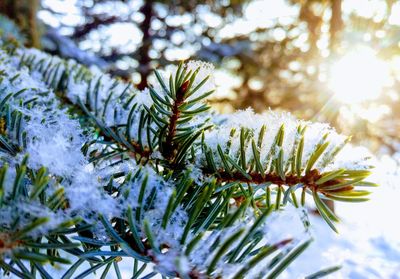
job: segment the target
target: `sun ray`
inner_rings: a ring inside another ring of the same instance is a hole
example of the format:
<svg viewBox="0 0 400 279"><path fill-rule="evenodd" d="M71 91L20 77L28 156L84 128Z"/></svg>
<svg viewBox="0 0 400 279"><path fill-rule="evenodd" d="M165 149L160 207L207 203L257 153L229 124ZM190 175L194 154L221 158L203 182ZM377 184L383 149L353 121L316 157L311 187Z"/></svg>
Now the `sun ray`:
<svg viewBox="0 0 400 279"><path fill-rule="evenodd" d="M370 48L364 47L362 48L358 48L351 52L345 55L336 62L332 64L329 74L328 86L332 92L335 99L344 103L360 103L365 101L378 99L383 89L390 81L390 76L389 65L384 61L378 58L374 50Z"/></svg>

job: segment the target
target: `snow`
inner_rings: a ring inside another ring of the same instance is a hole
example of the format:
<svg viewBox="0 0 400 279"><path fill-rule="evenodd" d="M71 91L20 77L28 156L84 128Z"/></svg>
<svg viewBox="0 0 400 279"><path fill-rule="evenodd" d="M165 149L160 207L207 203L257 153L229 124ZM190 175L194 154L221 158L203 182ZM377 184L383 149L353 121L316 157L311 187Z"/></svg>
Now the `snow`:
<svg viewBox="0 0 400 279"><path fill-rule="evenodd" d="M3 79L0 86L4 92L19 92L23 89L26 90L15 98L11 98L9 102L11 109L21 112L24 116L22 123L22 128L26 133L26 149L17 156L21 161L25 154L29 154L28 166L33 169L38 169L44 165L51 174L63 177L62 185L65 190L65 195L71 200L68 214L71 218L77 215L93 222L93 212L109 214L116 213L111 210L116 208L114 200L104 193L98 181L98 176L95 171L89 170L87 158L81 153L81 148L87 140L77 120L71 119L65 110L59 109L60 104L52 91L47 88L41 79L42 75L36 71L31 76L27 68L17 69L16 61L4 59L1 68L8 69L4 73L8 79ZM37 97L34 107L26 106L21 101L29 101L33 96ZM40 56L41 52L33 51ZM11 161L13 167L16 162Z"/></svg>
<svg viewBox="0 0 400 279"><path fill-rule="evenodd" d="M302 169L305 169L310 157L319 145L325 142L329 142L328 146L314 165L315 168L321 171L326 171L331 169L348 168L353 170L358 169L369 169L371 165L365 152L349 147L343 151L339 152L339 159L336 160L333 155L337 149L345 144L346 137L335 132L335 130L328 125L323 123L311 123L296 119L289 113L279 113L271 111L261 114L255 114L252 109L248 109L220 116L213 120L215 127L205 132L205 143L213 152L217 167L223 169L223 164L221 159L217 150L218 144L225 153L228 142L231 141L230 149L228 154L234 158L237 158L240 151L240 130L243 128L251 132L251 138L257 143L263 125L266 131L264 135L262 143L259 149L261 162L264 166L268 166L272 160L276 158L281 150L283 151L283 165L287 167L293 157L294 146L299 140L298 127L307 127L304 136L304 145L302 157ZM254 158L251 144L247 143L245 150L247 163L251 162ZM284 135L281 147L275 145L276 136L282 127L284 127ZM199 149L200 164L205 164L205 156ZM231 135L232 129L235 129L235 133ZM345 154L352 154L351 157Z"/></svg>
<svg viewBox="0 0 400 279"><path fill-rule="evenodd" d="M304 216L303 208L298 209L288 203L284 210L277 212L272 212L268 218L267 223L264 229L264 233L266 238L269 243L277 243L284 240L289 239L295 239L299 240L311 238L307 226L306 228L303 220ZM288 224L290 224L290 229L288 229Z"/></svg>
<svg viewBox="0 0 400 279"><path fill-rule="evenodd" d="M90 166L81 165L79 170L75 171L72 177L64 182L66 190L66 197L68 198L70 205L70 210L72 216L76 215L82 217L87 222L92 223L96 221L99 213L108 217L121 215L120 208L117 202L102 189L103 185L99 181L101 177L97 170L93 170Z"/></svg>
<svg viewBox="0 0 400 279"><path fill-rule="evenodd" d="M34 64L38 64L42 63L42 68L37 69L37 71L45 75L48 68L55 67L59 67L59 70L55 73L56 77L54 79L58 85L62 72L67 73L69 78L66 87L65 97L72 103L77 104L79 100L83 103L92 114L98 116L106 126L117 126L126 124L132 108L134 113L132 114L130 130L130 135L135 141L139 141L139 137L138 128L140 116L143 110L143 105L149 107L153 104L148 89L144 90L140 92L133 88L133 84L125 83L108 75L103 73L97 67L91 67L90 71L86 68L72 60L65 61L35 49L18 49L18 55L27 59L33 59ZM145 146L147 143L147 129L143 129L141 140ZM14 58L14 63L18 63L18 58ZM90 96L90 100L87 100L88 92Z"/></svg>
<svg viewBox="0 0 400 279"><path fill-rule="evenodd" d="M349 145L344 147L342 151L338 154L334 163L331 167L336 169L341 168L352 170L368 170L373 166L377 164L377 162L373 155L369 150L364 147L356 147Z"/></svg>
<svg viewBox="0 0 400 279"><path fill-rule="evenodd" d="M400 228L397 220L393 213L400 211L400 204L397 199L400 195L400 189L397 185L400 170L393 160L386 158L377 159L377 166L371 179L382 186L373 188L370 201L358 204L335 202L335 211L342 220L338 227L340 234L333 233L322 219L317 216L310 215L311 228L315 241L289 268L282 276L282 278L298 278L315 272L320 269L342 264L342 269L326 278L350 278L354 279L387 278L400 278L400 242L398 235Z"/></svg>
<svg viewBox="0 0 400 279"><path fill-rule="evenodd" d="M45 235L50 231L58 226L66 220L68 216L62 211L54 212L37 202L22 199L15 201L11 205L2 206L0 213L0 226L3 228L8 228L13 227L15 231L17 231L32 223L32 222L38 218L48 218L48 221L41 225L30 231L27 235L34 237L39 237Z"/></svg>
<svg viewBox="0 0 400 279"><path fill-rule="evenodd" d="M35 116L34 114L25 129L28 135L27 152L30 156L29 166L35 169L46 166L51 173L62 176L67 176L78 170L78 168L86 163L84 155L79 151L86 139L82 134L80 126L78 122L68 118L64 113L58 116L45 114L40 109ZM46 122L41 121L46 117Z"/></svg>
<svg viewBox="0 0 400 279"><path fill-rule="evenodd" d="M186 62L185 67L188 72L192 71L193 72L197 70L198 70L198 74L197 74L195 83L192 86L192 88L196 88L199 84L201 82L205 79L207 78L207 80L204 84L196 93L189 97L188 101L192 100L204 94L205 93L215 89L215 82L213 73L214 71L214 67L211 63L200 61L195 61L191 60L191 61Z"/></svg>

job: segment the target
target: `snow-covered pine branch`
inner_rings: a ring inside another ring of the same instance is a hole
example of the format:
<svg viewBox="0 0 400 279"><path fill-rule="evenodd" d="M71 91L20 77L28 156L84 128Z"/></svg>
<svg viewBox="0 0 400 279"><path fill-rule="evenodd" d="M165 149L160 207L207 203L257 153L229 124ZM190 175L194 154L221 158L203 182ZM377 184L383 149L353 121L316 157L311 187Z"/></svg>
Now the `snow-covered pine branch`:
<svg viewBox="0 0 400 279"><path fill-rule="evenodd" d="M71 60L67 61L34 49L14 48L3 41L0 56L0 207L1 211L0 244L0 267L4 272L24 278L48 275L46 262L72 264L62 278L82 278L101 268L103 277L112 269L119 273L118 263L121 257L134 260L134 278L148 272L147 262L154 267L147 277L158 274L170 277L193 278L236 278L266 276L273 278L280 274L295 257L308 247L311 240L304 203L306 194L310 194L321 214L332 228L338 219L320 199L362 202L368 193L357 188L374 185L363 180L371 173L369 163L364 158L347 160L343 148L348 140L327 125L296 120L290 115L270 112L260 116L249 110L223 116L210 111L206 99L215 90L211 65L203 62L182 63L171 72L155 72L156 84L140 93L132 85L110 77L95 69L88 69ZM302 188L300 203L294 192Z"/></svg>

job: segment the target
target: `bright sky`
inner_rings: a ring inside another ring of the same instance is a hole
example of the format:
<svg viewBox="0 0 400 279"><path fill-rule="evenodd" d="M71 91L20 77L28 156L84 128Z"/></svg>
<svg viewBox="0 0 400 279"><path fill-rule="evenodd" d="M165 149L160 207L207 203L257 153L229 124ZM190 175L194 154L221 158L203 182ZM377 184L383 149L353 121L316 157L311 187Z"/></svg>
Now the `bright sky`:
<svg viewBox="0 0 400 279"><path fill-rule="evenodd" d="M298 7L294 6L290 6L286 4L286 1L282 0L274 0L273 2L268 0L258 0L250 2L247 7L245 13L244 18L238 20L234 23L226 27L221 30L220 35L224 37L230 37L239 34L249 33L255 29L261 27L269 27L274 25L278 19L280 23L287 24L293 21L294 17L298 15Z"/></svg>

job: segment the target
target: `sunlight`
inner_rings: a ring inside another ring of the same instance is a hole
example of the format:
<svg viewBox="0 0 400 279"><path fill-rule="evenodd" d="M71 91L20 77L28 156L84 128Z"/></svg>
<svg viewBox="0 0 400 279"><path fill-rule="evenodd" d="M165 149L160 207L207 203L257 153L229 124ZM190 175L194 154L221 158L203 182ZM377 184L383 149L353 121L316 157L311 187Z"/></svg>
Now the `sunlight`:
<svg viewBox="0 0 400 279"><path fill-rule="evenodd" d="M384 86L390 81L389 66L386 62L378 58L373 50L369 48L363 48L347 54L335 63L332 65L328 84L330 89L332 90L336 99L345 103L357 103L378 98Z"/></svg>

